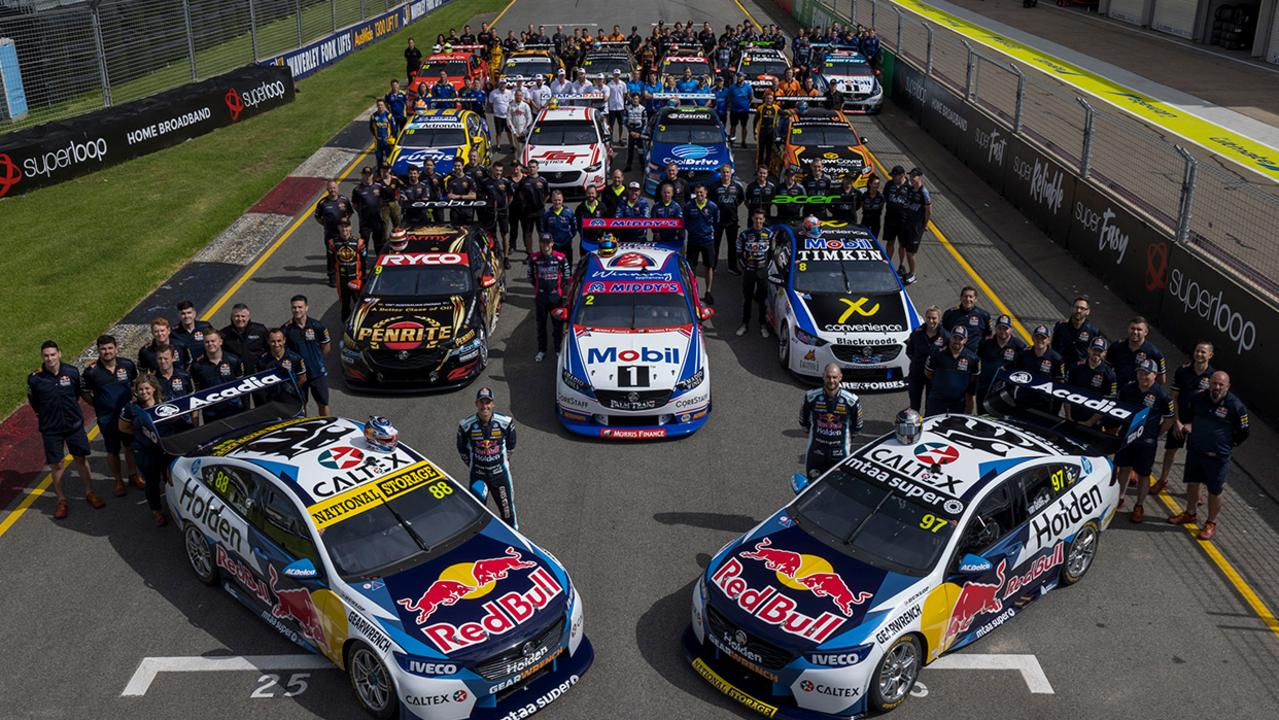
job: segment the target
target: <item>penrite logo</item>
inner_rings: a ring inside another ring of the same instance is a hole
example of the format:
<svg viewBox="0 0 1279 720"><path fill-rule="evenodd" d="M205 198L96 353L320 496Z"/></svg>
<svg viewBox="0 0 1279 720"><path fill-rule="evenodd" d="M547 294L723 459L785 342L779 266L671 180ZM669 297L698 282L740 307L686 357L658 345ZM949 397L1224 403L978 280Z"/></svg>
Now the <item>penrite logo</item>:
<svg viewBox="0 0 1279 720"><path fill-rule="evenodd" d="M20 168L11 158L8 154L0 153L0 197L5 196L11 188L23 179L23 175Z"/></svg>

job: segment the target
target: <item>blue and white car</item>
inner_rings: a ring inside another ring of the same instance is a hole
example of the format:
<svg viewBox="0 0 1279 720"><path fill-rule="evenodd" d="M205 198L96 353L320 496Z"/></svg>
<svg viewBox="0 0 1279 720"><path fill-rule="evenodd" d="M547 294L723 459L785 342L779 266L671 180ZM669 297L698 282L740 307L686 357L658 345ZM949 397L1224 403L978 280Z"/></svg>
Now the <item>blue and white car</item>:
<svg viewBox="0 0 1279 720"><path fill-rule="evenodd" d="M847 49L833 49L816 69L819 74L828 84L833 107L848 113L877 114L883 107L884 91L878 71L874 69L860 52Z"/></svg>
<svg viewBox="0 0 1279 720"><path fill-rule="evenodd" d="M798 474L791 481L798 498L715 554L693 591L690 628L683 637L684 650L695 671L721 692L767 716L810 720L857 717L893 709L907 699L921 667L994 631L1050 590L1080 581L1094 563L1101 534L1113 518L1120 496L1107 455L1140 428L1147 409L1139 405L1121 405L1097 395L1022 375L997 392L1069 404L1077 417L1098 412L1106 423L1131 431L1116 438L1078 424L1061 433L1064 420L1045 412L1039 420L940 415L871 441L814 482Z"/></svg>
<svg viewBox="0 0 1279 720"><path fill-rule="evenodd" d="M647 195L654 196L669 163L674 162L678 167L680 176L686 179L690 185L703 184L710 186L718 182L720 166L735 167L725 128L715 112L710 108L693 106L667 106L656 109L645 134L649 145L646 159L644 190Z"/></svg>
<svg viewBox="0 0 1279 720"><path fill-rule="evenodd" d="M431 720L520 717L551 702L580 679L592 662L593 650L583 631L582 603L565 569L554 557L499 520L470 491L421 454L400 443L387 450L368 443L362 423L333 417L287 417L302 404L276 401L213 424L158 438L166 449L176 454L166 495L192 569L200 582L221 587L280 633L306 650L323 655L346 672L358 703L374 717ZM147 432L184 419L199 407L270 391L292 382L288 375L270 371L153 407Z"/></svg>
<svg viewBox="0 0 1279 720"><path fill-rule="evenodd" d="M455 165L471 163L488 165L491 148L486 121L481 113L466 109L448 108L432 108L413 115L397 139L397 144L389 161L392 171L398 177L407 178L410 167L420 168L426 160L434 160L436 173L442 176L452 173Z"/></svg>
<svg viewBox="0 0 1279 720"><path fill-rule="evenodd" d="M688 435L702 427L711 412L710 372L700 323L713 315L712 309L701 306L694 277L681 253L652 244L626 243L612 255L603 258L597 251L587 254L578 268L568 298L568 307L555 309L556 317L568 321L556 387L557 416L567 429L578 434L616 440L642 440Z"/></svg>

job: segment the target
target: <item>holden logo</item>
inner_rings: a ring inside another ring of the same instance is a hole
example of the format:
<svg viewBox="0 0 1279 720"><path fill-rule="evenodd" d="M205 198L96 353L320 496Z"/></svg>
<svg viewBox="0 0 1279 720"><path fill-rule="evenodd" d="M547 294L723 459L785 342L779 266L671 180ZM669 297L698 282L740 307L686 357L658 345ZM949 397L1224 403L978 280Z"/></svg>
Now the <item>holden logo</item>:
<svg viewBox="0 0 1279 720"><path fill-rule="evenodd" d="M536 651L536 647L532 641L526 643L521 647L521 652L523 656L527 657L531 655Z"/></svg>
<svg viewBox="0 0 1279 720"><path fill-rule="evenodd" d="M165 404L157 407L155 410L156 415L161 418L167 418L179 413L179 409L175 406L171 404Z"/></svg>
<svg viewBox="0 0 1279 720"><path fill-rule="evenodd" d="M627 394L627 400L631 403L635 403L639 401L639 397L638 392L632 391Z"/></svg>
<svg viewBox="0 0 1279 720"><path fill-rule="evenodd" d="M397 354L397 358L401 360L406 360L410 357L410 353L406 350L402 350Z"/></svg>
<svg viewBox="0 0 1279 720"><path fill-rule="evenodd" d="M742 630L738 629L734 635L734 639L737 644L741 646L747 645L748 637L746 633Z"/></svg>
<svg viewBox="0 0 1279 720"><path fill-rule="evenodd" d="M677 146L671 150L672 153L675 157L686 160L695 160L707 157L711 152L708 148L701 146L688 144Z"/></svg>
<svg viewBox="0 0 1279 720"><path fill-rule="evenodd" d="M1033 376L1029 372L1023 371L1017 371L1010 374L1009 377L1010 382L1017 384L1025 384L1029 383L1033 380Z"/></svg>

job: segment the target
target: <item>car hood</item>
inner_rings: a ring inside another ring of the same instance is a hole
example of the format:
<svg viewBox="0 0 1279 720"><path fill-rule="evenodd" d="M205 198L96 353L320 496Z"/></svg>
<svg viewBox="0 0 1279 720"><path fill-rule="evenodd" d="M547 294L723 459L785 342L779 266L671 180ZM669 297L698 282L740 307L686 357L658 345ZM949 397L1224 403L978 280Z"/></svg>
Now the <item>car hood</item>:
<svg viewBox="0 0 1279 720"><path fill-rule="evenodd" d="M651 161L663 167L669 163L674 162L680 171L705 171L714 170L726 164L733 165L732 155L725 144L706 145L654 142L650 155Z"/></svg>
<svg viewBox="0 0 1279 720"><path fill-rule="evenodd" d="M851 171L858 173L863 172L868 166L868 161L859 147L853 146L821 145L810 145L806 146L795 146L795 153L797 161L803 168L807 168L815 158L821 158L826 172L833 177L841 177L844 173Z"/></svg>
<svg viewBox="0 0 1279 720"><path fill-rule="evenodd" d="M679 381L694 372L701 360L697 357L690 357L698 350L693 344L692 328L660 332L629 333L593 331L575 327L577 350L585 365L586 378L596 390L669 390ZM647 385L630 384L637 376L618 370L630 366L646 368Z"/></svg>
<svg viewBox="0 0 1279 720"><path fill-rule="evenodd" d="M600 162L604 155L604 149L601 144L563 145L537 145L530 143L525 149L524 164L531 160L538 160L540 172L557 172L569 170L578 170Z"/></svg>
<svg viewBox="0 0 1279 720"><path fill-rule="evenodd" d="M839 92L852 93L869 93L874 92L878 85L878 79L872 74L865 75L826 75L831 87Z"/></svg>
<svg viewBox="0 0 1279 720"><path fill-rule="evenodd" d="M896 334L907 333L912 329L907 310L900 293L871 294L865 295L854 292L850 294L795 294L806 310L818 334L823 336L832 335L839 336L851 334Z"/></svg>
<svg viewBox="0 0 1279 720"><path fill-rule="evenodd" d="M470 303L461 295L441 299L400 302L365 296L352 316L348 330L350 336L361 349L396 351L417 351L450 344L467 331L463 328Z"/></svg>
<svg viewBox="0 0 1279 720"><path fill-rule="evenodd" d="M451 173L458 156L462 153L459 147L408 147L400 146L391 160L392 172L398 176L407 176L410 167L421 167L424 162L429 159L435 162L436 173L442 176Z"/></svg>

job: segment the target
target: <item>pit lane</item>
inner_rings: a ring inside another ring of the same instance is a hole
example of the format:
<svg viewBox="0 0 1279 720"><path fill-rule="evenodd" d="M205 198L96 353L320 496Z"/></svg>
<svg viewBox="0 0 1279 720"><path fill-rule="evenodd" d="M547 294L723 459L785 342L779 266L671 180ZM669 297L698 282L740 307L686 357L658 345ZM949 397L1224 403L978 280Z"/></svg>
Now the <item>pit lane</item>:
<svg viewBox="0 0 1279 720"><path fill-rule="evenodd" d="M560 428L553 412L553 363L534 364L532 298L516 262L506 309L493 340L492 363L482 379L522 427L513 463L522 529L565 561L581 593L598 659L584 680L547 710L544 718L755 717L706 685L684 662L679 647L694 579L713 551L791 498L786 478L802 467L803 435L796 423L803 386L779 371L773 344L753 333L737 339L739 284L729 274L717 277L717 317L706 326L716 410L703 431L679 442L613 445L573 438ZM343 675L335 670L290 667L299 650L222 592L204 587L191 577L175 531L151 529L139 494L95 514L78 504L66 524L53 524L46 497L0 541L8 640L0 645L4 717L360 717ZM993 713L1068 719L1124 713L1136 717L1190 717L1223 700L1253 717L1279 702L1279 641L1262 626L1181 530L1155 522L1133 527L1120 519L1103 538L1098 562L1085 582L1047 597L961 654L973 668L926 669L921 678L926 690L892 715L905 720L943 713L956 718L984 718ZM1102 327L1117 328L1129 310L1056 249L889 105L881 118L857 123L882 163L925 167L935 194L935 221L1027 326L1056 319L1077 290L1093 295ZM308 221L229 300L250 304L257 320L283 322L292 293L309 293L314 311L333 331L341 326L324 278L320 232ZM452 449L455 421L473 410L474 387L445 395L388 399L346 394L335 376L334 410L351 418L384 413L395 420L405 440L457 475L463 470ZM499 29L596 17L608 26L707 18L717 30L744 17L734 0L619 5L598 0L525 2L513 5ZM920 281L910 289L918 306L951 303L971 278L947 251L929 237L921 255ZM124 695L145 659L247 657L275 657L269 669L159 671L142 694ZM1020 671L984 668L990 655L1032 656L1054 692L1034 692ZM864 397L869 435L884 433L904 394ZM1254 502L1273 543L1274 506ZM738 152L739 177L753 173L753 148ZM762 23L771 17L759 4L743 4ZM990 237L1022 239L1013 250Z"/></svg>

